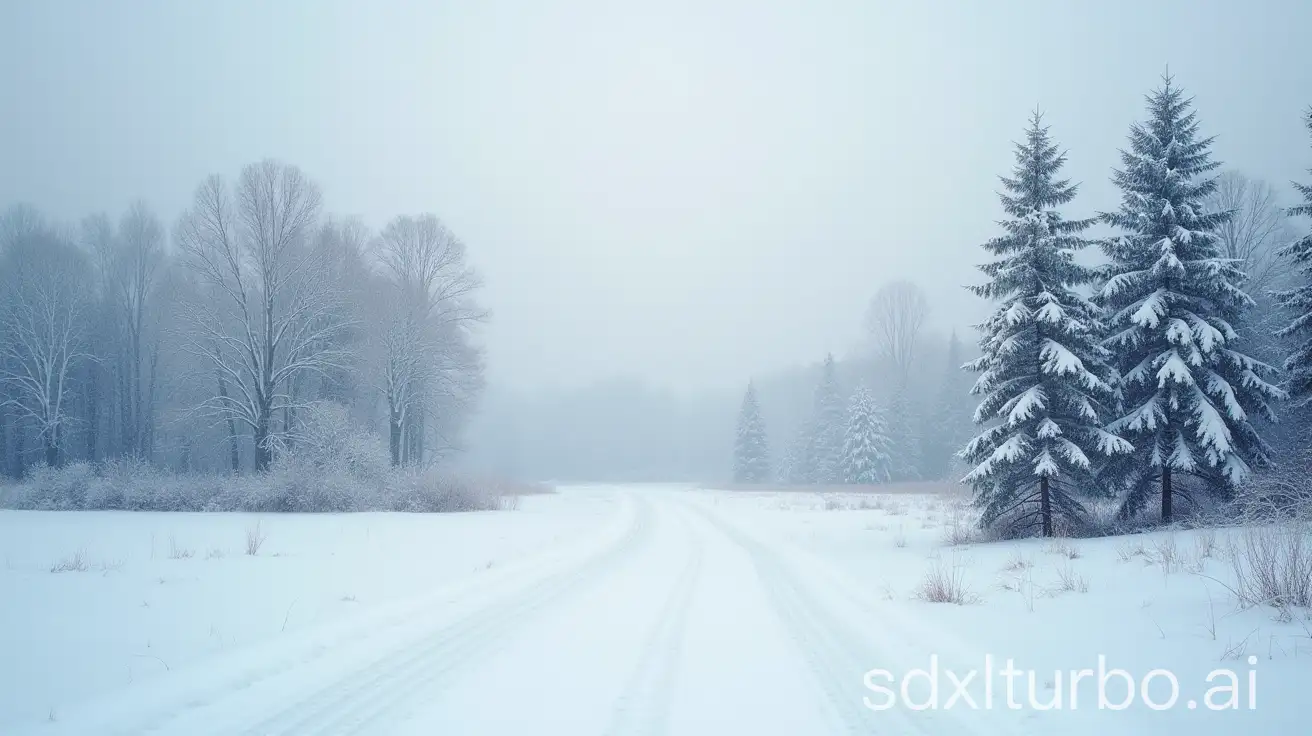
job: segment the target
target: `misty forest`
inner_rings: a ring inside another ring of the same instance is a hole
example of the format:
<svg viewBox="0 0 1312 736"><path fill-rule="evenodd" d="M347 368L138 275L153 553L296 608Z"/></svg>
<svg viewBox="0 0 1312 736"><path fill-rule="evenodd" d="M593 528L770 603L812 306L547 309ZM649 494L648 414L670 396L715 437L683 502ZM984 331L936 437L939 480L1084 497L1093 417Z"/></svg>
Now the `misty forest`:
<svg viewBox="0 0 1312 736"><path fill-rule="evenodd" d="M464 242L435 213L400 214L378 227L324 211L319 185L293 164L268 159L198 183L189 207L169 224L143 200L121 213L92 213L73 223L49 219L33 204L13 203L1 217L0 470L27 485L11 503L50 508L236 508L275 509L430 508L477 503L455 478L475 474L483 484L553 480L674 480L822 486L944 480L969 485L986 528L1049 535L1090 522L1089 503L1115 501L1117 521L1207 512L1245 488L1278 493L1281 479L1305 472L1306 416L1298 408L1312 390L1312 285L1308 284L1312 239L1297 218L1312 208L1312 189L1295 182L1298 205L1281 189L1215 159L1203 116L1180 85L1169 76L1147 96L1143 119L1132 122L1112 178L1123 200L1115 212L1081 212L1077 185L1062 176L1068 154L1038 110L1016 137L1014 169L1000 176L998 236L980 245L980 282L966 286L995 309L971 336L926 329L934 307L917 283L893 279L876 288L861 319L867 336L840 358L752 379L737 408L726 396L703 402L674 402L637 383L618 381L563 395L483 407L483 440L473 454L462 453L484 386L479 330L490 317ZM535 425L570 416L569 432Z"/></svg>
<svg viewBox="0 0 1312 736"><path fill-rule="evenodd" d="M75 225L47 221L32 205L13 205L3 216L3 391L0 438L6 472L43 488L22 502L73 508L204 508L213 506L327 510L380 502L380 496L363 496L356 486L380 483L388 468L431 469L449 455L481 383L481 357L473 333L486 314L477 302L478 275L468 266L464 243L433 214L399 215L373 235L358 221L326 215L318 186L296 167L268 159L245 167L234 182L216 174L198 185L192 206L170 228L142 201L120 215L91 214ZM262 497L221 489L232 484L217 477L187 484L186 475L262 474L281 474L282 490ZM343 472L341 488L312 488L332 470ZM107 477L98 494L88 484L93 473Z"/></svg>

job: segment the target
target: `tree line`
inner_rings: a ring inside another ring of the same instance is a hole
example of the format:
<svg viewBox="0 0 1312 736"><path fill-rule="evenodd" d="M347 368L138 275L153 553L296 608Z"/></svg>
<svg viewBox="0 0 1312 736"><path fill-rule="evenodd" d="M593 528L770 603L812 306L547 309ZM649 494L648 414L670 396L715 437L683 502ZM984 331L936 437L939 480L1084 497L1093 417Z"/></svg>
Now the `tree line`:
<svg viewBox="0 0 1312 736"><path fill-rule="evenodd" d="M452 449L482 381L483 358L475 341L477 326L488 316L477 300L480 279L468 263L465 244L433 214L399 215L373 234L358 220L324 213L320 188L297 167L268 159L244 167L234 182L214 174L200 183L186 212L169 228L145 203L137 202L118 218L93 213L74 225L50 221L32 205L15 204L0 214L0 473L19 478L35 467L127 457L183 472L266 470L280 453L290 453L313 432L305 418L331 415L384 439L392 466L431 465Z"/></svg>
<svg viewBox="0 0 1312 736"><path fill-rule="evenodd" d="M971 413L967 392L970 384L961 368L965 358L964 347L955 333L928 351L922 331L929 305L920 288L898 280L882 287L871 302L865 319L871 341L868 352L839 361L829 354L821 364L810 402L794 423L794 432L782 447L771 445L756 383L750 383L740 409L734 449L734 480L741 483L783 482L798 485L860 484L943 479L960 470L956 452L970 435ZM937 358L943 361L930 370L923 368L925 361Z"/></svg>
<svg viewBox="0 0 1312 736"><path fill-rule="evenodd" d="M973 488L982 526L1011 535L1065 533L1089 525L1093 505L1112 505L1121 522L1152 515L1164 522L1226 502L1273 470L1276 456L1301 464L1306 458L1298 449L1309 425L1304 409L1312 397L1312 235L1294 235L1288 218L1312 215L1312 186L1294 183L1305 203L1282 210L1271 187L1219 168L1190 99L1169 75L1147 99L1147 117L1133 124L1112 179L1122 195L1119 209L1070 220L1060 210L1075 201L1079 187L1059 175L1067 158L1037 112L1015 150L1016 168L1001 179L1002 233L982 246L994 259L979 266L987 281L968 288L997 306L980 328L979 356L962 367L979 375L968 392L978 400L972 419L981 428L969 442L954 441L951 414L961 406L946 393L934 406L908 407L905 390L892 391L884 413L892 425L884 443L894 449L887 477L934 477L924 454L950 443L953 458L968 463L963 480ZM914 343L920 313L913 288L885 289L871 306L882 357L895 369L881 375L905 388L907 344ZM814 459L833 456L836 411L818 408L800 432L781 479L796 482L851 481ZM763 467L743 460L763 443L742 440L752 412L744 401L735 469ZM1104 262L1086 266L1076 254L1097 248ZM1109 237L1087 237L1096 224L1112 230ZM936 438L914 437L916 427L927 428ZM1281 404L1288 421L1276 423ZM1312 110L1304 121L1312 132Z"/></svg>

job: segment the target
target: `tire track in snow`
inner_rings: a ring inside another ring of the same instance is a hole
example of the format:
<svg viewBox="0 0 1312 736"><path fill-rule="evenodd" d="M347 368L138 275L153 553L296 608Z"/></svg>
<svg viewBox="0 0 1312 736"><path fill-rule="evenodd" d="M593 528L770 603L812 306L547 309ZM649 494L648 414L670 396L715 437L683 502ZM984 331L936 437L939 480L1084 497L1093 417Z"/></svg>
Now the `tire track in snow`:
<svg viewBox="0 0 1312 736"><path fill-rule="evenodd" d="M545 608L602 581L608 572L636 553L650 535L652 510L647 500L634 496L635 516L622 537L578 564L548 574L486 606L469 612L402 650L393 650L359 669L342 674L329 684L252 724L241 728L225 726L212 732L225 735L270 736L277 734L335 734L376 733L383 724L403 719L409 712L407 707L419 693L432 693L471 662L493 650ZM159 732L173 733L178 723L160 723ZM208 705L223 707L223 697ZM197 731L187 728L189 736Z"/></svg>
<svg viewBox="0 0 1312 736"><path fill-rule="evenodd" d="M705 541L693 531L685 519L685 524L691 537L689 557L665 603L658 614L656 627L645 643L641 657L617 702L608 726L604 732L605 736L657 736L666 732L675 674L681 657L689 611L699 582L705 554Z"/></svg>
<svg viewBox="0 0 1312 736"><path fill-rule="evenodd" d="M899 708L876 712L864 705L863 674L882 661L869 651L862 633L853 630L816 601L806 588L769 547L744 534L712 513L694 504L690 504L706 521L748 554L766 594L780 620L786 627L808 665L815 683L825 697L838 732L864 736L876 733L903 734L926 733L973 733L972 729L958 727L966 725L953 723L949 730L941 730L946 724L938 718L927 718L917 723Z"/></svg>
<svg viewBox="0 0 1312 736"><path fill-rule="evenodd" d="M582 566L543 578L512 597L470 614L395 660L384 660L371 666L368 673L356 672L337 684L318 693L313 699L243 733L249 736L270 736L274 734L341 734L374 733L382 723L399 721L407 715L406 704L414 695L425 691L431 693L468 663L494 650L518 627L549 605L585 588L633 553L647 537L651 527L651 510L647 500L637 499L638 512L632 527L614 548L587 560Z"/></svg>
<svg viewBox="0 0 1312 736"><path fill-rule="evenodd" d="M913 653L905 649L908 642L933 643L944 669L953 669L952 664L964 664L967 668L955 670L961 675L978 664L984 654L961 657L952 656L963 647L962 640L953 633L920 626L908 611L891 612L873 600L857 581L847 576L829 562L809 552L798 550L807 561L805 584L798 584L802 579L794 568L786 564L778 550L762 543L720 519L720 527L730 527L730 532L773 557L777 566L795 582L795 586L823 613L827 610L815 600L814 591L821 588L833 600L840 600L847 610L859 612L863 619L876 623L884 641L893 643L891 648L917 668L927 664L922 652ZM915 732L944 732L1001 736L1025 736L1045 727L1029 719L1042 715L1037 711L1022 712L990 707L981 711L962 705L954 709L934 709L910 712L900 706L896 710L897 714L914 720L921 727ZM892 652L883 652L882 661L873 658L878 652L867 645L861 652L870 656L865 660L867 670L881 661L887 662ZM853 628L829 612L828 616L842 630L853 632ZM940 681L940 699L952 693L952 683ZM918 691L912 696L922 700L925 693Z"/></svg>

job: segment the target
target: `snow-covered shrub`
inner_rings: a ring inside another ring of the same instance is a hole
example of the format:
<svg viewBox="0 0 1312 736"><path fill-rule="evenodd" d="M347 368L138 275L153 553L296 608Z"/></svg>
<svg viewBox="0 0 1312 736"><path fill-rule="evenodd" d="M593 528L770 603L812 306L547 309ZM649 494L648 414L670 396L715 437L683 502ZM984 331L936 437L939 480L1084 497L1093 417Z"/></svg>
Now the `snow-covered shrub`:
<svg viewBox="0 0 1312 736"><path fill-rule="evenodd" d="M192 477L175 475L134 457L104 461L96 466L96 476L92 481L85 508L94 509L155 511L198 511L204 508L203 491L190 481Z"/></svg>
<svg viewBox="0 0 1312 736"><path fill-rule="evenodd" d="M332 402L318 402L302 410L297 417L297 431L278 446L274 462L268 473L235 481L222 507L266 512L346 512L379 508L378 497L389 471L386 448L374 434L352 423L347 408Z"/></svg>
<svg viewBox="0 0 1312 736"><path fill-rule="evenodd" d="M1285 519L1312 521L1312 449L1306 446L1293 457L1282 459L1281 465L1253 478L1241 488L1237 498L1237 504L1242 518L1251 523L1262 523Z"/></svg>
<svg viewBox="0 0 1312 736"><path fill-rule="evenodd" d="M330 403L315 404L298 415L298 432L279 448L269 472L249 475L176 474L138 459L107 460L94 465L80 461L60 468L34 467L26 479L10 487L0 499L4 506L23 509L80 510L300 512L401 511L412 512L438 512L512 509L519 494L551 492L550 487L455 475L431 469L391 468L385 446L374 434L351 423L345 407Z"/></svg>
<svg viewBox="0 0 1312 736"><path fill-rule="evenodd" d="M351 422L347 406L327 401L313 403L298 416L298 429L281 454L325 472L340 471L362 480L378 480L389 471L389 454L380 436Z"/></svg>
<svg viewBox="0 0 1312 736"><path fill-rule="evenodd" d="M245 554L249 556L254 556L258 554L263 544L267 538L267 533L264 532L261 522L258 521L245 529Z"/></svg>
<svg viewBox="0 0 1312 736"><path fill-rule="evenodd" d="M391 475L383 494L385 510L416 512L449 512L493 510L501 507L501 496L483 485L464 478L435 471L399 471Z"/></svg>
<svg viewBox="0 0 1312 736"><path fill-rule="evenodd" d="M84 549L79 549L67 557L53 563L50 569L50 573L75 572L84 572L88 570L89 566L86 560L86 553Z"/></svg>
<svg viewBox="0 0 1312 736"><path fill-rule="evenodd" d="M318 402L299 413L296 433L279 447L271 470L248 487L237 503L253 510L285 512L344 512L381 508L380 496L390 471L387 450L376 435L352 423L347 408L332 402Z"/></svg>
<svg viewBox="0 0 1312 736"><path fill-rule="evenodd" d="M1057 590L1061 592L1072 592L1087 593L1089 590L1089 584L1087 579L1075 570L1073 566L1069 564L1057 567L1058 584Z"/></svg>
<svg viewBox="0 0 1312 736"><path fill-rule="evenodd" d="M346 512L373 508L371 501L376 494L375 482L361 480L340 469L322 469L302 460L276 461L270 473L266 477L269 489L261 506L270 511L313 512Z"/></svg>
<svg viewBox="0 0 1312 736"><path fill-rule="evenodd" d="M1312 524L1296 521L1272 525L1246 528L1234 550L1232 560L1235 582L1234 592L1244 605L1270 605L1277 608L1298 607L1312 607Z"/></svg>
<svg viewBox="0 0 1312 736"><path fill-rule="evenodd" d="M94 476L94 469L89 463L77 462L53 469L41 463L31 468L27 476L17 487L13 495L14 507L21 509L48 510L72 510L84 508L89 484Z"/></svg>
<svg viewBox="0 0 1312 736"><path fill-rule="evenodd" d="M923 579L915 597L923 602L948 603L963 605L979 602L979 597L969 590L965 583L964 566L957 563L955 558L949 566L941 560L935 560Z"/></svg>

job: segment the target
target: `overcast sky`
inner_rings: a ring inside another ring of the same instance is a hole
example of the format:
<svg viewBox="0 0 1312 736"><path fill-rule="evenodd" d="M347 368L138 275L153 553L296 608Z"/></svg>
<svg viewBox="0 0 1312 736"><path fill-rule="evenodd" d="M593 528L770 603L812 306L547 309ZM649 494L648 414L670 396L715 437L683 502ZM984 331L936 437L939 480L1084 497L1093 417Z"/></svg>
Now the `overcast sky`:
<svg viewBox="0 0 1312 736"><path fill-rule="evenodd" d="M1031 110L1039 106L1070 155L1069 174L1085 187L1067 214L1080 217L1117 203L1107 179L1128 127L1167 65L1197 101L1204 132L1217 135L1217 157L1285 190L1312 162L1299 112L1312 103L1312 67L1306 46L1312 2L1189 0L1108 2L930 2L714 0L481 0L405 3L0 0L0 202L28 201L59 218L121 208L143 196L171 223L205 174L235 175L243 164L268 156L296 163L322 185L329 211L360 216L375 229L396 213L434 211L467 241L495 318L485 331L491 380L521 388L576 384L621 373L677 389L737 386L749 376L852 348L860 337L863 306L881 282L899 277L917 281L931 294L938 326L969 325L985 306L965 291L999 212L994 191Z"/></svg>

